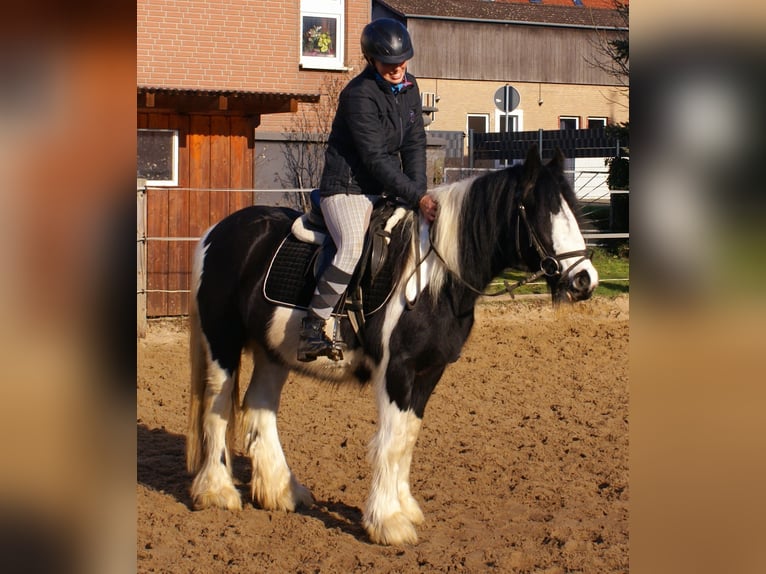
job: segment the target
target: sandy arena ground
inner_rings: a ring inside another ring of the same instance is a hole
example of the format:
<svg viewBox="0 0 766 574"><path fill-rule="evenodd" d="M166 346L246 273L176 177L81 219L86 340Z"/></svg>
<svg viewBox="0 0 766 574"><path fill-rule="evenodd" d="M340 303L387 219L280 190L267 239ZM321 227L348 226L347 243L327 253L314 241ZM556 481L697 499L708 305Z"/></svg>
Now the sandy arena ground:
<svg viewBox="0 0 766 574"><path fill-rule="evenodd" d="M361 526L361 513L371 480L365 447L375 431L376 414L370 388L337 387L292 375L283 394L279 423L282 442L290 467L315 496L316 506L293 513L263 511L248 501L249 460L237 453L234 469L246 502L242 512L219 510L192 511L184 457L189 375L186 323L178 320L151 321L148 337L140 341L138 379L137 558L138 572L225 573L294 572L299 573L504 572L560 574L628 572L628 338L629 298L612 299L597 298L557 312L546 299L492 301L478 305L475 326L459 361L449 367L428 404L412 467L411 487L426 516L416 546L384 547L371 544Z"/></svg>

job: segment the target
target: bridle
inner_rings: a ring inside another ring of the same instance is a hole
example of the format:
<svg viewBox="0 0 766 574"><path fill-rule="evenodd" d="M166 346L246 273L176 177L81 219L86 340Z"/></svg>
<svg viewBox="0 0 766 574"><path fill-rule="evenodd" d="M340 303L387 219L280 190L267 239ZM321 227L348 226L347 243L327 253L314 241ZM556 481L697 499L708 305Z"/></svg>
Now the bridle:
<svg viewBox="0 0 766 574"><path fill-rule="evenodd" d="M528 276L510 285L507 279L504 283L505 291L494 293L487 293L469 284L457 273L449 268L445 260L433 244L432 233L429 233L429 253L433 252L449 272L471 291L482 296L497 296L507 293L514 297L514 290L543 276L550 278L555 278L559 281L568 274L570 270L583 262L591 259L592 252L586 249L552 254L548 253L535 230L529 223L524 200L532 185L527 185L522 192L518 185L513 198L518 204L515 237L516 253L519 259L523 261L520 234L521 222L526 229L530 243L536 250L540 258L540 269ZM564 269L563 260L578 257L576 261ZM427 252L422 261L428 256Z"/></svg>
<svg viewBox="0 0 766 574"><path fill-rule="evenodd" d="M566 276L570 270L584 261L591 259L592 251L585 249L566 252L549 254L540 240L534 229L529 223L525 206L523 202L526 191L518 200L517 221L515 237L517 257L522 260L520 233L520 221L524 223L530 243L536 250L540 258L540 269L526 278L520 280L511 285L508 281L504 281L505 290L513 297L513 291L523 285L544 276L548 278L557 278L557 281ZM576 261L563 270L563 260L579 256Z"/></svg>

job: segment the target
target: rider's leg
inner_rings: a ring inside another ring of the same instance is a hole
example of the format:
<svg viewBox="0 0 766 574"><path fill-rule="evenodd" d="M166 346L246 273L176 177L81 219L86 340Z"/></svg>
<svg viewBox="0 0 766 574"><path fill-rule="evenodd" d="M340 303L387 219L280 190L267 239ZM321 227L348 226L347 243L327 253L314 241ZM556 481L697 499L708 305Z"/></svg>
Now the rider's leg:
<svg viewBox="0 0 766 574"><path fill-rule="evenodd" d="M363 250L364 239L376 197L372 196L340 194L322 198L320 204L327 228L336 246L336 253L331 263L318 281L307 315L304 320L298 350L298 360L310 361L321 355L330 355L334 346L324 333L324 325L347 288Z"/></svg>

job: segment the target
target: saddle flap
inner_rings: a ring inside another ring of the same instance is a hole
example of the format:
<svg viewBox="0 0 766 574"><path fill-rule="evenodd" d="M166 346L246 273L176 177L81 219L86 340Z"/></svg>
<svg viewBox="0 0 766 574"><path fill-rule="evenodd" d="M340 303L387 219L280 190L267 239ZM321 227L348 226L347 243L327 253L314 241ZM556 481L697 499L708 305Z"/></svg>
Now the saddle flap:
<svg viewBox="0 0 766 574"><path fill-rule="evenodd" d="M383 212L376 224L372 224L370 230L370 272L373 282L384 265L388 255L388 249L391 239L391 232L396 225L406 216L407 210L402 207L398 207L390 214Z"/></svg>

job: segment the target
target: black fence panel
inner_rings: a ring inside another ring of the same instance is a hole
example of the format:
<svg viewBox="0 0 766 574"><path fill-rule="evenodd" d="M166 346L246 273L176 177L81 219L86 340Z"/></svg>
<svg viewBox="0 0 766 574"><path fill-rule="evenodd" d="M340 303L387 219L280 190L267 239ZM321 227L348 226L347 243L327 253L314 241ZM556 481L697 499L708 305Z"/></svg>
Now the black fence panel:
<svg viewBox="0 0 766 574"><path fill-rule="evenodd" d="M430 130L426 132L430 140L432 138L443 141L445 149L445 157L449 159L462 159L464 154L464 142L465 134L461 131Z"/></svg>
<svg viewBox="0 0 766 574"><path fill-rule="evenodd" d="M620 149L627 147L629 143L609 134L607 128L594 128L574 130L547 130L494 133L473 133L471 148L474 160L523 160L532 144L541 148L542 159L551 159L558 147L567 158L584 157L613 157L621 154Z"/></svg>

